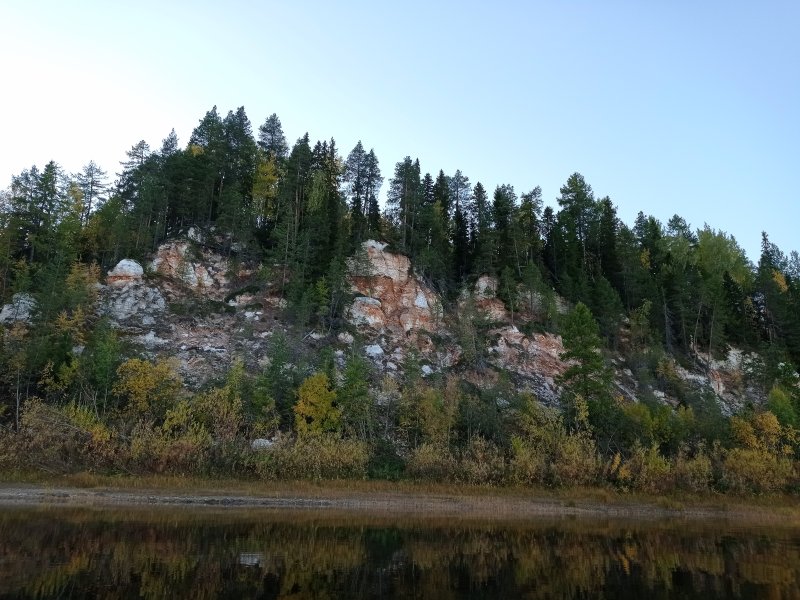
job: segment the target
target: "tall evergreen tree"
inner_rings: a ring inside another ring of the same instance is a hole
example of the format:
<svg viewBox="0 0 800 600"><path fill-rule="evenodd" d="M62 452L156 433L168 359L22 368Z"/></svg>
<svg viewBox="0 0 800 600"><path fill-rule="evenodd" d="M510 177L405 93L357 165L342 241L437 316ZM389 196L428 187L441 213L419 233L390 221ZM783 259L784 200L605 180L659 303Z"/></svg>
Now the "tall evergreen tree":
<svg viewBox="0 0 800 600"><path fill-rule="evenodd" d="M494 249L491 236L492 218L487 192L481 183L477 182L474 187L469 206L470 235L471 259L471 271L473 275L492 272L494 267Z"/></svg>
<svg viewBox="0 0 800 600"><path fill-rule="evenodd" d="M370 149L365 160L365 173L366 177L365 182L365 196L367 215L368 232L371 237L380 237L380 212L378 198L383 181L378 160L373 149Z"/></svg>
<svg viewBox="0 0 800 600"><path fill-rule="evenodd" d="M449 189L448 202L452 209L453 215L451 228L454 264L454 277L457 282L462 281L470 271L471 261L470 236L470 210L472 190L469 184L469 178L463 175L459 169L455 174L447 180Z"/></svg>
<svg viewBox="0 0 800 600"><path fill-rule="evenodd" d="M360 139L345 161L342 179L345 185L345 191L350 203L350 223L352 240L354 245L364 240L368 230L367 221L367 156Z"/></svg>
<svg viewBox="0 0 800 600"><path fill-rule="evenodd" d="M520 249L515 242L515 235L514 226L516 219L517 197L512 185L505 184L497 187L493 197L492 211L494 246L495 251L494 266L499 275L507 266L511 273L519 275Z"/></svg>
<svg viewBox="0 0 800 600"><path fill-rule="evenodd" d="M258 143L259 148L269 156L273 156L279 164L288 157L288 145L283 131L282 126L277 114L272 113L259 128Z"/></svg>
<svg viewBox="0 0 800 600"><path fill-rule="evenodd" d="M453 196L450 187L452 179L448 180L443 171L440 170L433 185L432 192L432 203L438 202L442 211L442 217L449 230L449 225L451 217Z"/></svg>
<svg viewBox="0 0 800 600"><path fill-rule="evenodd" d="M516 226L518 242L516 251L519 258L518 263L518 270L523 268L525 264L534 264L541 265L543 243L541 235L542 223L542 213L543 205L541 188L537 185L532 191L522 194L515 225Z"/></svg>
<svg viewBox="0 0 800 600"><path fill-rule="evenodd" d="M100 168L94 161L90 161L75 177L83 195L83 208L81 212L81 222L84 226L87 223L92 210L96 208L102 200L108 189L108 184L107 173Z"/></svg>
<svg viewBox="0 0 800 600"><path fill-rule="evenodd" d="M429 173L425 173L421 185L422 202L419 208L419 214L414 232L413 244L415 259L415 269L417 273L430 281L442 294L447 295L450 287L450 242L446 212L442 204L441 192L446 193L446 189L437 188L439 179L435 182ZM442 182L445 177L440 172Z"/></svg>
<svg viewBox="0 0 800 600"><path fill-rule="evenodd" d="M557 216L557 232L553 239L554 250L560 263L558 278L561 292L572 300L588 299L590 275L594 267L594 258L589 245L591 228L596 217L596 209L592 188L579 173L574 173L568 179L566 184L560 188L560 195L557 200L561 209Z"/></svg>
<svg viewBox="0 0 800 600"><path fill-rule="evenodd" d="M197 200L199 205L201 218L207 225L216 219L219 199L223 189L224 181L226 143L225 138L225 128L215 105L203 118L191 134L189 142L189 149L196 162L195 171L199 180L199 196Z"/></svg>
<svg viewBox="0 0 800 600"><path fill-rule="evenodd" d="M561 356L562 360L572 363L557 381L562 385L567 407L579 410L581 401L587 403L590 414L609 402L611 376L600 351L601 345L598 325L587 306L579 302L564 320L561 330L565 351Z"/></svg>
<svg viewBox="0 0 800 600"><path fill-rule="evenodd" d="M309 137L307 133L294 144L286 163L286 172L279 189L276 225L273 237L273 252L275 262L282 265L281 289L283 293L287 281L288 273L293 269L299 243L300 229L307 203L307 197L311 187L312 152L309 142Z"/></svg>
<svg viewBox="0 0 800 600"><path fill-rule="evenodd" d="M414 252L413 246L415 225L418 217L422 199L422 191L420 177L420 167L418 159L413 161L407 156L395 166L394 177L390 180L387 201L389 214L397 233L399 249L413 256Z"/></svg>
<svg viewBox="0 0 800 600"><path fill-rule="evenodd" d="M225 151L223 165L223 175L216 218L217 224L221 226L241 243L249 242L255 220L252 199L252 193L258 159L257 146L252 133L252 128L243 106L234 111L230 111L223 121Z"/></svg>

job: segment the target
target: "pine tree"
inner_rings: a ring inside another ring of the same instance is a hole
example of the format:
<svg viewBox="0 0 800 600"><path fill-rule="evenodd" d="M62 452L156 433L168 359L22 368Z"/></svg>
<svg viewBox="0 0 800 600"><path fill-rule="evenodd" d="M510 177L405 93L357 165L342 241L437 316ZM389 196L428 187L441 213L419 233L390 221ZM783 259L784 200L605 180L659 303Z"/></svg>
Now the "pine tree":
<svg viewBox="0 0 800 600"><path fill-rule="evenodd" d="M379 194L383 181L378 160L372 148L366 156L365 165L365 172L366 178L365 182L368 235L371 237L381 237L380 213L378 199Z"/></svg>
<svg viewBox="0 0 800 600"><path fill-rule="evenodd" d="M413 161L407 156L404 160L396 164L394 176L390 181L387 197L388 210L390 218L397 232L399 249L413 257L414 253L413 243L415 227L419 214L422 198L422 191L420 177L420 166L418 160Z"/></svg>
<svg viewBox="0 0 800 600"><path fill-rule="evenodd" d="M439 203L442 213L443 220L448 229L450 225L451 211L453 196L450 189L450 183L453 181L447 178L442 170L440 170L431 189L432 199L432 203Z"/></svg>
<svg viewBox="0 0 800 600"><path fill-rule="evenodd" d="M488 201L488 196L482 184L478 181L473 190L469 207L471 260L471 274L478 275L485 273L490 273L494 271L494 248L491 233L492 224L491 211Z"/></svg>
<svg viewBox="0 0 800 600"><path fill-rule="evenodd" d="M101 169L94 161L90 161L82 170L75 178L83 194L83 208L81 212L81 224L85 226L91 213L101 202L108 188L108 184L107 173Z"/></svg>
<svg viewBox="0 0 800 600"><path fill-rule="evenodd" d="M517 197L513 187L508 184L497 186L493 198L492 211L494 246L495 256L493 262L497 274L501 274L507 266L512 273L519 274L520 256L520 248L515 242L515 236L514 225L516 221Z"/></svg>
<svg viewBox="0 0 800 600"><path fill-rule="evenodd" d="M276 113L272 113L259 128L258 143L259 148L269 156L274 157L278 165L288 157L288 145L279 119Z"/></svg>
<svg viewBox="0 0 800 600"><path fill-rule="evenodd" d="M345 161L342 179L345 185L345 193L349 197L350 209L350 223L352 243L354 249L360 242L364 240L368 230L367 221L367 156L360 139Z"/></svg>
<svg viewBox="0 0 800 600"><path fill-rule="evenodd" d="M215 105L203 118L191 134L189 142L189 150L195 161L200 193L197 200L202 221L208 226L216 219L218 208L218 202L224 186L225 158L226 151L225 128Z"/></svg>
<svg viewBox="0 0 800 600"><path fill-rule="evenodd" d="M561 293L571 300L589 300L589 282L596 268L597 257L591 252L590 233L598 217L592 188L579 173L574 173L568 179L567 183L561 187L558 203L561 208L557 215L556 226L552 231L553 235L552 243L556 259L559 263L557 278Z"/></svg>
<svg viewBox="0 0 800 600"><path fill-rule="evenodd" d="M470 271L471 261L470 238L470 208L472 191L469 185L469 179L458 170L455 174L447 180L449 189L448 200L449 205L453 207L452 230L452 241L454 265L454 277L456 282L462 282Z"/></svg>
<svg viewBox="0 0 800 600"><path fill-rule="evenodd" d="M279 190L276 225L273 237L273 248L274 260L282 266L281 289L283 294L288 273L294 268L299 246L302 221L307 204L307 196L311 187L312 153L307 133L295 143L286 163L286 173L281 182Z"/></svg>
<svg viewBox="0 0 800 600"><path fill-rule="evenodd" d="M541 235L542 213L543 205L541 188L537 185L532 191L522 194L515 224L518 239L517 241L518 269L521 269L523 265L532 263L540 266L543 247Z"/></svg>
<svg viewBox="0 0 800 600"><path fill-rule="evenodd" d="M598 325L587 306L580 301L564 320L561 330L565 351L560 357L564 361L575 361L557 380L563 387L567 398L579 397L588 403L608 399L610 392L610 375L600 351L601 345Z"/></svg>

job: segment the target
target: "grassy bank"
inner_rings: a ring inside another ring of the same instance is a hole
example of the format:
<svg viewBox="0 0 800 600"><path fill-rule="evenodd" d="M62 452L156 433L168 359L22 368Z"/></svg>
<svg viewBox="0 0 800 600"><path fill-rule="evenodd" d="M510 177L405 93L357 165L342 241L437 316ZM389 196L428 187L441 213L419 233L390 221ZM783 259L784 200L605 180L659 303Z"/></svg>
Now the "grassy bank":
<svg viewBox="0 0 800 600"><path fill-rule="evenodd" d="M641 519L682 517L694 519L717 518L800 527L800 507L794 496L778 495L743 497L715 494L670 494L657 496L639 493L623 493L608 487L545 488L531 487L497 487L403 481L399 482L352 480L296 481L254 481L219 478L183 477L158 475L132 476L109 476L87 473L53 476L19 472L0 476L0 502L24 504L158 505L216 506L289 508L317 508L375 514L422 514L440 517L444 515L491 519L523 519L549 515L600 517L627 517Z"/></svg>

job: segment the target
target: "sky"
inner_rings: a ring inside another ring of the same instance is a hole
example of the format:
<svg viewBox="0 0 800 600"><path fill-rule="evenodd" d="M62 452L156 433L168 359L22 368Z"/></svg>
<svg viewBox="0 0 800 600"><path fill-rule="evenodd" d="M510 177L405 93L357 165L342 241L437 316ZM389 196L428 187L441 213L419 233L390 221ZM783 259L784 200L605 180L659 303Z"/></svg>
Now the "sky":
<svg viewBox="0 0 800 600"><path fill-rule="evenodd" d="M457 169L489 189L509 182L519 194L540 185L546 204L553 205L569 175L580 171L598 197L610 196L622 220L630 225L640 210L665 222L677 213L697 229L707 224L734 236L752 260L757 262L762 230L787 253L800 247L795 231L800 218L800 199L794 184L800 169L800 1L750 1L495 1L316 2L312 1L138 2L4 0L0 6L0 190L21 170L53 160L74 173L92 159L113 176L128 149L142 138L157 149L173 127L184 146L199 120L215 104L222 115L243 105L255 129L272 113L278 114L290 145L307 131L313 140L334 138L344 157L359 140L376 151L387 185L395 164L407 155L419 158L423 172L452 174Z"/></svg>

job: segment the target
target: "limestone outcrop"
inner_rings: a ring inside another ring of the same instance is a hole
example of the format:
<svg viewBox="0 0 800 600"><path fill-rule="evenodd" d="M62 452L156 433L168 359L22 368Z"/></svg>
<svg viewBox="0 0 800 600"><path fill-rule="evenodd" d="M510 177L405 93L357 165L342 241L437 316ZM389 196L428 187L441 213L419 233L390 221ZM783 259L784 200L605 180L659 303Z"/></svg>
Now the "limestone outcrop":
<svg viewBox="0 0 800 600"><path fill-rule="evenodd" d="M12 296L11 302L2 306L0 310L0 324L6 324L16 322L30 322L33 313L37 307L37 302L30 294L24 293L17 293Z"/></svg>
<svg viewBox="0 0 800 600"><path fill-rule="evenodd" d="M130 259L122 259L106 276L106 285L99 288L99 295L98 312L108 317L115 326L132 328L136 330L155 326L162 317L166 309L166 301L160 290L156 287L148 284L144 279L144 270L138 262Z"/></svg>
<svg viewBox="0 0 800 600"><path fill-rule="evenodd" d="M557 382L568 366L560 357L565 352L560 336L548 333L525 333L523 325L538 319L535 309L514 313L514 321L497 294L497 279L488 275L481 276L447 315L437 294L413 272L408 257L391 251L385 243L371 240L350 260L348 278L353 300L345 311L345 328L301 333L294 340L298 354L332 346L337 362L343 365L347 352L356 351L367 357L379 374L401 377L408 357L413 353L423 377L452 373L479 386L489 386L505 372L519 390L528 390L545 403L557 405L560 391ZM189 386L200 387L223 376L234 359L244 359L249 369L258 370L268 363L272 335L292 331L282 317L284 302L273 283L255 283L246 270L234 271L230 260L198 239L189 236L162 244L146 267L130 259L121 260L107 275L104 285L98 287L98 313L103 314L148 357L176 357L181 375ZM676 365L677 375L687 383L712 389L726 413L734 411L749 394L741 382L745 357L733 350L724 361L697 355L697 368L686 370ZM30 319L36 305L31 297L19 293L0 312L0 323ZM633 401L644 392L619 356L614 362L617 393ZM666 403L674 404L671 398L655 389L649 391ZM556 297L558 313L568 308Z"/></svg>
<svg viewBox="0 0 800 600"><path fill-rule="evenodd" d="M360 329L365 339L364 353L378 368L389 372L398 371L409 351L414 350L422 362L422 373L427 375L460 366L470 369L470 365L461 365L463 352L452 324L442 317L441 302L435 293L411 273L411 266L407 257L388 251L387 245L375 240L363 243L361 257L351 260L349 280L356 295L347 313L348 321ZM560 337L548 334L525 335L512 325L504 325L488 331L488 347L477 350L486 355L488 364L495 368L509 372L521 386L528 389L547 402L556 402L558 397L556 379L567 367L558 357L564 351ZM458 309L462 312L460 318L469 321L471 316L463 314L470 302L487 323L508 323L509 316L502 301L496 296L497 282L495 278L485 275L478 279L470 293L462 294Z"/></svg>
<svg viewBox="0 0 800 600"><path fill-rule="evenodd" d="M535 333L529 336L521 332L512 324L489 331L490 340L494 340L489 347L489 363L499 369L504 370L525 380L526 386L541 400L551 405L558 401L558 386L555 381L566 369L568 365L559 357L565 350L560 336L547 333Z"/></svg>
<svg viewBox="0 0 800 600"><path fill-rule="evenodd" d="M435 333L440 327L442 316L441 305L436 295L429 287L412 275L410 261L406 256L386 251L387 244L372 240L362 243L363 256L350 261L350 272L349 279L355 298L348 312L348 318L353 324L398 338L413 338L423 332Z"/></svg>
<svg viewBox="0 0 800 600"><path fill-rule="evenodd" d="M229 267L229 262L223 257L198 245L189 240L176 240L162 244L158 249L149 266L151 271L166 278L168 283L176 282L187 287L194 292L215 300L220 300L229 292L229 280L227 274Z"/></svg>
<svg viewBox="0 0 800 600"><path fill-rule="evenodd" d="M497 279L488 275L482 275L476 282L473 289L473 296L476 308L482 312L487 321L492 322L502 322L508 320L508 315L504 304L497 296L497 290L498 284ZM462 302L466 302L466 296L462 296Z"/></svg>
<svg viewBox="0 0 800 600"><path fill-rule="evenodd" d="M142 281L144 273L143 267L137 261L130 259L123 259L107 274L106 283L116 287L122 287L134 283L138 283Z"/></svg>

